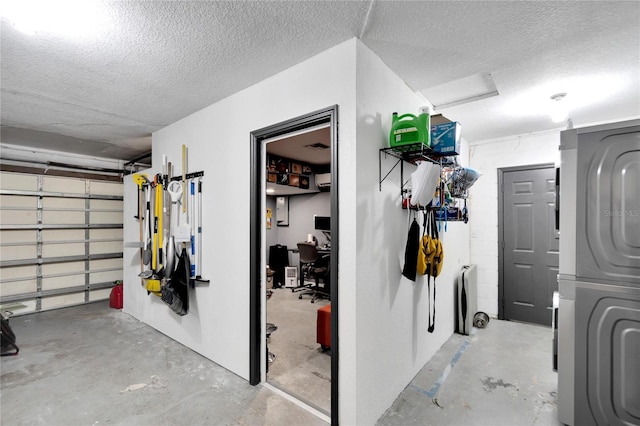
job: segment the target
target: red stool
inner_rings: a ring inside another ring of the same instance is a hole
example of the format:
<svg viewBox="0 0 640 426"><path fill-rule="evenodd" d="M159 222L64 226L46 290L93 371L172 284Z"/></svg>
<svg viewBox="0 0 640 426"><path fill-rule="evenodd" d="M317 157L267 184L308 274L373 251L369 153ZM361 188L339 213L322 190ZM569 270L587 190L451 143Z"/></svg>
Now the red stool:
<svg viewBox="0 0 640 426"><path fill-rule="evenodd" d="M323 307L322 307L317 310L317 343L320 344L323 351L330 349L331 345L331 305L329 304Z"/></svg>

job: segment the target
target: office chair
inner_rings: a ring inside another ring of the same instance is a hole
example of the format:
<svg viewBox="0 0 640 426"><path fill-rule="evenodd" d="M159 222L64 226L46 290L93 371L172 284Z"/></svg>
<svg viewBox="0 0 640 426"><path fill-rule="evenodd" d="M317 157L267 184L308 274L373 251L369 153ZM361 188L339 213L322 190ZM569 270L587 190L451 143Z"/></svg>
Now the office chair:
<svg viewBox="0 0 640 426"><path fill-rule="evenodd" d="M303 277L315 278L315 286L299 295L300 300L304 294L308 294L312 295L311 304L319 297L330 297L329 274L329 255L319 257L317 248L313 243L303 242L297 243L301 267L301 273ZM318 285L321 278L324 283L323 289Z"/></svg>

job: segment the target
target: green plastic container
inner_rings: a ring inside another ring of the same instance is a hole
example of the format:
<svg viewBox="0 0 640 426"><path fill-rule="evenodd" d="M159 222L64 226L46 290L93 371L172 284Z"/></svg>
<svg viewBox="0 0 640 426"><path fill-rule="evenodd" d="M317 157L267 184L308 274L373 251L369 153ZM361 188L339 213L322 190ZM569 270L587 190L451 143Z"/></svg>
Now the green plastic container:
<svg viewBox="0 0 640 426"><path fill-rule="evenodd" d="M399 117L395 111L392 117L392 124L390 134L390 147L395 147L419 143L430 146L430 115L426 113L422 113L417 116L410 114L404 114Z"/></svg>

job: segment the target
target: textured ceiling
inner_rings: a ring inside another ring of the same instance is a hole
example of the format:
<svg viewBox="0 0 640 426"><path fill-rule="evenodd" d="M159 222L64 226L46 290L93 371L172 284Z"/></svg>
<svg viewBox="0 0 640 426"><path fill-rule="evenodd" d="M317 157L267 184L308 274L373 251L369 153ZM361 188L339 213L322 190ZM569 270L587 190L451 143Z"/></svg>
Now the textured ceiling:
<svg viewBox="0 0 640 426"><path fill-rule="evenodd" d="M22 34L3 17L1 25L1 114L3 142L128 160L150 150L150 133L352 37L359 37L417 92L436 94L439 86L476 75L490 75L500 95L443 109L439 112L462 123L465 138L470 141L558 128L546 115L550 95L564 90L574 125L640 116L640 2L519 2L283 1L103 1L104 32L93 37L69 38L56 33ZM452 95L464 98L466 94L452 89Z"/></svg>

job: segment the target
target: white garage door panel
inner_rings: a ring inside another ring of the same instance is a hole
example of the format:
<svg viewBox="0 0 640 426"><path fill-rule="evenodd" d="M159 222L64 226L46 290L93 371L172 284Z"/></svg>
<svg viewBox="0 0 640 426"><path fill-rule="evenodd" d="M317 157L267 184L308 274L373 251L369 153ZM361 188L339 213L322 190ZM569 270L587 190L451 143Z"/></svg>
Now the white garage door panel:
<svg viewBox="0 0 640 426"><path fill-rule="evenodd" d="M122 212L103 212L100 211L96 212L90 212L90 222L93 224L111 224L122 223Z"/></svg>
<svg viewBox="0 0 640 426"><path fill-rule="evenodd" d="M115 210L122 214L123 206L123 201L116 199L90 199L92 210Z"/></svg>
<svg viewBox="0 0 640 426"><path fill-rule="evenodd" d="M0 296L9 296L33 292L37 291L37 282L34 278L33 280L21 281L3 282L0 291ZM35 269L33 274L35 277Z"/></svg>
<svg viewBox="0 0 640 426"><path fill-rule="evenodd" d="M77 178L2 172L0 176L0 186L4 192L0 197L0 310L9 307L16 314L74 305L108 298L113 282L122 279L122 265L123 235L122 230L123 190L122 183L89 180ZM106 260L89 260L92 256L109 256ZM100 229L91 228L98 225Z"/></svg>
<svg viewBox="0 0 640 426"><path fill-rule="evenodd" d="M34 210L29 211L25 210L7 210L3 208L0 214L0 220L3 225L30 224L37 224L37 212Z"/></svg>
<svg viewBox="0 0 640 426"><path fill-rule="evenodd" d="M76 229L69 229L61 230L49 229L42 231L42 240L44 244L55 242L68 241L80 241L84 240L85 231L81 229L80 230Z"/></svg>
<svg viewBox="0 0 640 426"><path fill-rule="evenodd" d="M90 243L90 254L98 254L113 253L122 252L123 248L122 241L115 241L113 242L98 242L94 243L94 242Z"/></svg>
<svg viewBox="0 0 640 426"><path fill-rule="evenodd" d="M44 198L42 202L44 210L53 209L81 210L84 211L86 207L85 206L86 200L82 198Z"/></svg>
<svg viewBox="0 0 640 426"><path fill-rule="evenodd" d="M21 208L25 210L36 210L37 206L37 198L32 196L24 196L12 195L0 194L0 206L2 206L2 209L9 208Z"/></svg>
<svg viewBox="0 0 640 426"><path fill-rule="evenodd" d="M42 301L42 310L44 310L63 307L72 305L81 304L85 302L84 293L77 293L75 294L70 294L66 295L43 298Z"/></svg>
<svg viewBox="0 0 640 426"><path fill-rule="evenodd" d="M34 230L27 230L23 231L15 230L10 232L2 232L2 238L1 243L4 245L12 245L21 244L28 245L33 244L37 236L36 231Z"/></svg>
<svg viewBox="0 0 640 426"><path fill-rule="evenodd" d="M49 177L45 176L43 179L43 191L49 192L53 192L73 194L85 194L86 180L82 179L69 178L57 177Z"/></svg>
<svg viewBox="0 0 640 426"><path fill-rule="evenodd" d="M55 275L70 274L84 273L85 268L84 266L84 262L71 262L69 263L60 263L46 264L42 265L42 273L44 277L50 277Z"/></svg>
<svg viewBox="0 0 640 426"><path fill-rule="evenodd" d="M122 280L122 271L111 271L109 272L104 272L92 273L90 276L90 283L93 284L108 283L112 283L118 280Z"/></svg>
<svg viewBox="0 0 640 426"><path fill-rule="evenodd" d="M123 228L117 229L94 229L90 230L89 236L91 240L101 240L114 239L120 241L122 247L123 235Z"/></svg>
<svg viewBox="0 0 640 426"><path fill-rule="evenodd" d="M93 290L89 293L89 297L90 301L93 301L106 299L110 297L111 288L108 289L94 290Z"/></svg>
<svg viewBox="0 0 640 426"><path fill-rule="evenodd" d="M60 277L54 277L43 280L42 287L43 290L53 290L65 288L69 287L84 286L85 284L85 278L84 273L80 275L72 275Z"/></svg>
<svg viewBox="0 0 640 426"><path fill-rule="evenodd" d="M109 269L122 267L122 261L121 257L116 259L108 259L96 260L90 261L89 265L91 270L96 271L94 270Z"/></svg>
<svg viewBox="0 0 640 426"><path fill-rule="evenodd" d="M28 190L33 191L37 190L37 176L28 174L11 173L7 172L2 172L0 175L0 189L17 190Z"/></svg>
<svg viewBox="0 0 640 426"><path fill-rule="evenodd" d="M0 258L2 261L6 261L24 259L33 259L37 258L37 248L35 245L25 246L6 246L4 245L0 247Z"/></svg>
<svg viewBox="0 0 640 426"><path fill-rule="evenodd" d="M50 224L54 224L59 225L64 224L83 225L85 222L85 212L71 211L50 211L44 210L42 216L43 223Z"/></svg>
<svg viewBox="0 0 640 426"><path fill-rule="evenodd" d="M93 195L98 194L102 195L121 196L123 195L123 189L122 184L116 183L105 182L91 181L91 194Z"/></svg>
<svg viewBox="0 0 640 426"><path fill-rule="evenodd" d="M42 250L42 256L46 258L62 256L79 256L85 254L85 243L65 243L63 244L47 244L43 245Z"/></svg>
<svg viewBox="0 0 640 426"><path fill-rule="evenodd" d="M13 281L21 279L30 278L36 278L36 265L28 265L26 266L12 267L8 268L4 268L0 269L0 278L2 282L9 281ZM0 288L5 286L3 284Z"/></svg>

